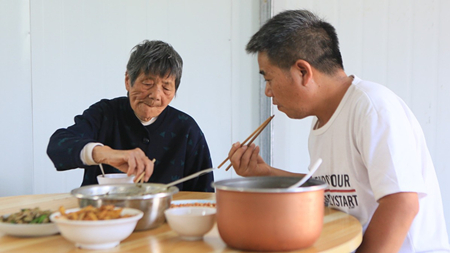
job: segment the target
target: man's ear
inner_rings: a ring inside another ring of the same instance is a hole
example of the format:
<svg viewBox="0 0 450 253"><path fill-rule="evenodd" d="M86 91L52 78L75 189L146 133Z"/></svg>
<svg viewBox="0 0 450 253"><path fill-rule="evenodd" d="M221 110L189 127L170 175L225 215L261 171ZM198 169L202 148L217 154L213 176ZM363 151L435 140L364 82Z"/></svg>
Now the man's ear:
<svg viewBox="0 0 450 253"><path fill-rule="evenodd" d="M298 74L302 79L302 85L305 86L310 82L313 76L312 69L312 67L307 61L299 59L300 60L297 60L293 66L293 67Z"/></svg>

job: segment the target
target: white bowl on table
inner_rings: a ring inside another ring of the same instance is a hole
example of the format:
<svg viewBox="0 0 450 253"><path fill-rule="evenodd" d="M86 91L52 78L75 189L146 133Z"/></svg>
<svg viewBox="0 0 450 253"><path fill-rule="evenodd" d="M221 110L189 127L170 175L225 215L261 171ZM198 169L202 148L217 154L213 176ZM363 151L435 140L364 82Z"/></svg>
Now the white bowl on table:
<svg viewBox="0 0 450 253"><path fill-rule="evenodd" d="M168 223L172 230L179 234L182 239L187 240L201 240L205 234L209 232L213 227L215 223L216 208L208 207L178 207L176 208L170 208L164 211Z"/></svg>
<svg viewBox="0 0 450 253"><path fill-rule="evenodd" d="M133 182L135 175L128 176L126 173L110 173L104 175L106 176L100 175L97 176L97 180L99 184L116 184L133 183Z"/></svg>
<svg viewBox="0 0 450 253"><path fill-rule="evenodd" d="M133 216L124 218L105 220L98 220L94 221L88 220L69 220L65 218L62 218L59 212L54 213L50 216L50 220L56 224L62 236L68 240L74 242L77 247L85 249L107 249L112 248L120 244L120 242L130 236L135 228L138 221L143 216L143 212L139 210L131 208L123 208L121 215L131 215ZM80 210L80 208L76 208L67 210L66 213L76 212Z"/></svg>

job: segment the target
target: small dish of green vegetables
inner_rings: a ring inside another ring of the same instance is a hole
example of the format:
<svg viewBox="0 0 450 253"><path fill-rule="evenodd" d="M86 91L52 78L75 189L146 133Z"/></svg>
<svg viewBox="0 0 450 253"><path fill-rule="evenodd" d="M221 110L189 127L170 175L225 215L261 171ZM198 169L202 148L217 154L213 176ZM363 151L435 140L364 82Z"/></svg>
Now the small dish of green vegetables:
<svg viewBox="0 0 450 253"><path fill-rule="evenodd" d="M15 236L26 237L43 236L52 235L58 233L58 230L56 224L52 223L49 218L52 212L53 211L47 210L41 210L38 208L29 209L31 208L25 208L27 209L22 209L18 212L7 215L0 216L0 233L2 232L9 235Z"/></svg>

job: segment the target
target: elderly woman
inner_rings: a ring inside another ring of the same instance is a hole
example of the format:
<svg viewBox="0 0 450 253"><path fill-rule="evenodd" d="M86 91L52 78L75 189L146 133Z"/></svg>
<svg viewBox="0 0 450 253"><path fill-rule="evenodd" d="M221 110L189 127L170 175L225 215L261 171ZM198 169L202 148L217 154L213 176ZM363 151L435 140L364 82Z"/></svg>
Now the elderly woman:
<svg viewBox="0 0 450 253"><path fill-rule="evenodd" d="M209 149L204 135L193 118L169 105L174 97L179 86L182 73L182 57L168 44L161 41L144 41L133 48L127 67L125 78L125 86L129 96L110 99L104 99L92 105L80 115L75 117L75 124L67 128L57 130L51 137L47 149L47 153L58 171L62 171L77 168L85 168L82 185L97 184L97 175L102 174L98 164L103 164L105 173L122 172L132 175L139 175L145 171L144 180L148 182L168 183L201 170L212 167ZM212 191L211 184L214 176L210 173L177 185L180 190L189 191Z"/></svg>

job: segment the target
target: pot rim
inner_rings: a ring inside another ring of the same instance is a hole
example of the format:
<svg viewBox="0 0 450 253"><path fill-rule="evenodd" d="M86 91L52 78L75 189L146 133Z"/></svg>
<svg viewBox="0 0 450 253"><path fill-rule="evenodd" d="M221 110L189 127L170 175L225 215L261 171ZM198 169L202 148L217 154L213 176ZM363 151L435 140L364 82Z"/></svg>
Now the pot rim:
<svg viewBox="0 0 450 253"><path fill-rule="evenodd" d="M229 179L217 181L212 183L212 186L217 190L231 191L242 192L267 193L288 193L307 192L323 190L327 188L327 184L321 180L311 178L305 183L309 183L309 186L304 186L296 188L291 189L287 187L299 181L301 179L298 177L291 177L269 176L260 176L258 177L246 177ZM254 188L242 187L241 184L247 181L249 182L261 180L261 179L270 180L280 180L292 181L292 183L288 183L286 187L274 188Z"/></svg>
<svg viewBox="0 0 450 253"><path fill-rule="evenodd" d="M179 189L175 186L168 187L166 191L157 193L149 194L138 195L124 196L123 195L115 196L114 194L108 195L106 194L113 189L118 187L131 188L137 187L134 184L106 184L102 185L89 185L80 187L72 190L70 194L79 199L100 200L100 199L115 200L139 200L157 198L161 198L174 195L179 192ZM164 184L152 183L144 183L143 186L151 186L149 187L155 186L155 188L164 186ZM97 188L104 190L102 192L98 192L94 196L91 190Z"/></svg>

